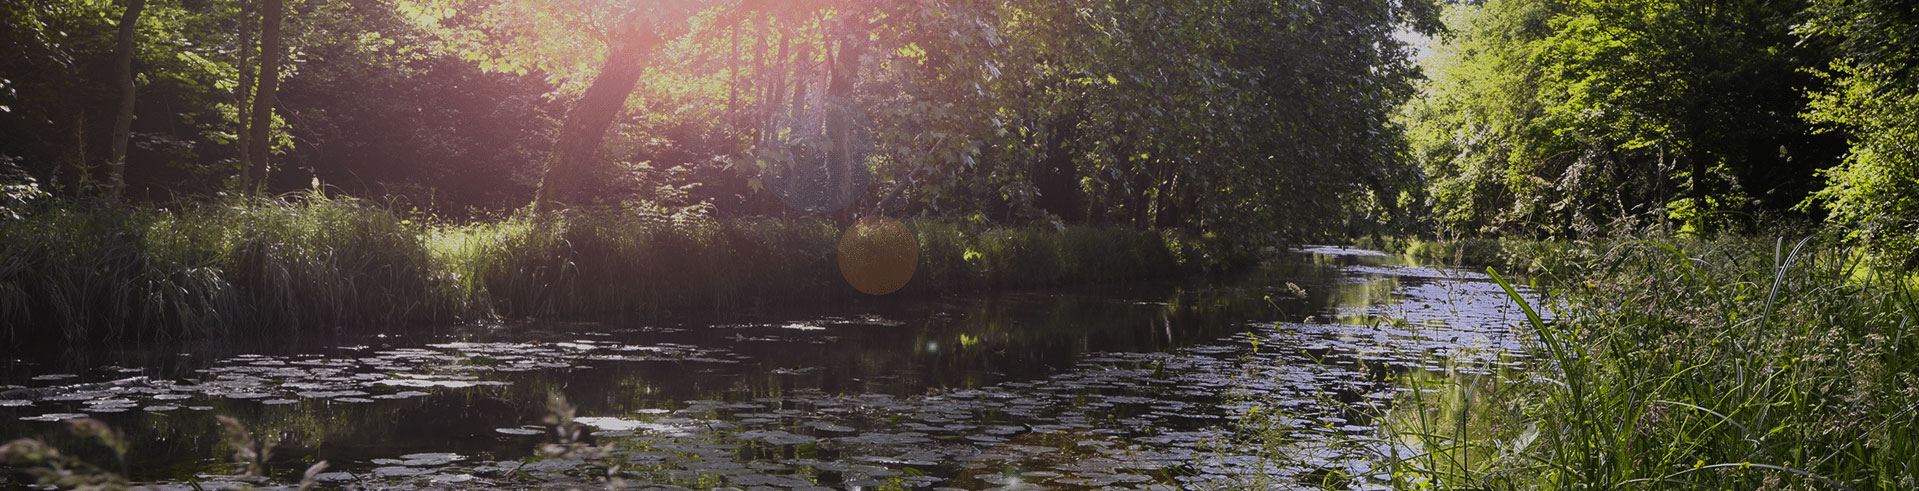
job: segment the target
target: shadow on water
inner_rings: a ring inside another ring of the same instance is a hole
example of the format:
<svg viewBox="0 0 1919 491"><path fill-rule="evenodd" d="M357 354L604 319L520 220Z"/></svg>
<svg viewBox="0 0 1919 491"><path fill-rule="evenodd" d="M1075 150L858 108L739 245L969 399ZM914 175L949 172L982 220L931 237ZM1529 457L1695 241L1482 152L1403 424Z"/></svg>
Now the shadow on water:
<svg viewBox="0 0 1919 491"><path fill-rule="evenodd" d="M275 476L292 480L313 460L333 463L323 482L514 487L531 483L593 483L605 470L575 461L535 458L534 447L552 434L541 422L549 393L564 393L631 484L752 487L1001 486L1099 487L1226 483L1246 473L1307 479L1328 468L1363 476L1364 460L1301 446L1303 465L1276 465L1229 434L1265 401L1279 401L1272 424L1296 425L1304 436L1370 432L1362 406L1391 398L1386 372L1427 368L1435 357L1523 351L1505 332L1517 311L1481 277L1353 250L1317 247L1235 277L893 302L881 299L802 312L736 313L663 322L536 323L292 342L130 349L6 360L0 369L0 437L40 436L85 454L86 446L63 435L59 420L85 414L124 430L131 441L134 479L176 482L234 472L223 461L215 414L232 415L280 445L274 454Z"/></svg>

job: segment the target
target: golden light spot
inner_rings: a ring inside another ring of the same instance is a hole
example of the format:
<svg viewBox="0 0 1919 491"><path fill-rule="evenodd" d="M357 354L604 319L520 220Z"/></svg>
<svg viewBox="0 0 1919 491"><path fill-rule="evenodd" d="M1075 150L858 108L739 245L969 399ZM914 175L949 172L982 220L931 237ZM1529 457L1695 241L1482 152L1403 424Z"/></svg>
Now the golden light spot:
<svg viewBox="0 0 1919 491"><path fill-rule="evenodd" d="M855 289L870 295L887 295L904 287L913 277L917 263L918 249L917 240L907 226L895 219L878 215L861 218L845 232L839 244L838 263L843 276Z"/></svg>

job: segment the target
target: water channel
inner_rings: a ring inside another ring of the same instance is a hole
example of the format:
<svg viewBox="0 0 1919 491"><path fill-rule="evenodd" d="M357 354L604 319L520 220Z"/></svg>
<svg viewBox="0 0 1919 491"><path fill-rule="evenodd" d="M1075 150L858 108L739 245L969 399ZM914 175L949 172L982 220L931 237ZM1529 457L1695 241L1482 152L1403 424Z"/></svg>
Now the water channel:
<svg viewBox="0 0 1919 491"><path fill-rule="evenodd" d="M1315 246L1234 277L850 305L812 312L688 317L680 321L514 324L356 337L325 346L134 349L84 356L67 354L0 361L0 438L37 437L90 461L113 462L112 456L67 434L63 420L90 416L121 430L132 444L126 470L134 480L180 490L297 482L310 463L325 460L322 486L483 488L584 487L791 489L961 488L1146 489L1243 487L1253 483L1322 482L1327 475L1351 476L1360 488L1381 478L1378 454L1407 450L1391 444L1333 445L1314 442L1363 441L1377 433L1372 421L1400 391L1386 375L1455 366L1501 369L1524 367L1519 308L1483 274L1421 265L1370 251ZM257 441L274 441L267 481L240 478L216 415L238 420ZM587 430L568 456L546 456L540 447L559 442L550 423L556 393L572 407L571 418ZM1246 417L1257 414L1290 429L1291 442L1280 449L1242 434Z"/></svg>

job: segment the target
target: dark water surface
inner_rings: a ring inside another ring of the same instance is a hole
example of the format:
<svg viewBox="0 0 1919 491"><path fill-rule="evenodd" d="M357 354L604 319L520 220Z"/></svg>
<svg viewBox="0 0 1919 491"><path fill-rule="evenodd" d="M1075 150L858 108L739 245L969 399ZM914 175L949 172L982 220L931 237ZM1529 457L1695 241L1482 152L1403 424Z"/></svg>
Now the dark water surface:
<svg viewBox="0 0 1919 491"><path fill-rule="evenodd" d="M1519 366L1523 349L1511 332L1522 313L1485 275L1421 266L1366 251L1313 247L1235 278L855 305L838 312L743 316L684 322L511 325L360 338L322 347L133 350L0 361L0 438L42 437L69 453L111 463L108 455L65 434L64 418L94 417L122 430L132 443L130 472L135 480L212 487L239 483L215 415L237 418L257 438L278 441L270 461L274 479L293 483L310 462L329 461L325 485L377 487L487 487L604 486L770 489L849 488L1113 488L1236 487L1353 476L1359 486L1378 474L1376 455L1402 448L1314 443L1363 439L1374 432L1370 419L1397 392L1385 375L1467 360L1484 367ZM592 459L544 457L535 449L554 440L548 395L563 394L601 454ZM1293 429L1297 445L1266 449L1236 432L1249 415Z"/></svg>

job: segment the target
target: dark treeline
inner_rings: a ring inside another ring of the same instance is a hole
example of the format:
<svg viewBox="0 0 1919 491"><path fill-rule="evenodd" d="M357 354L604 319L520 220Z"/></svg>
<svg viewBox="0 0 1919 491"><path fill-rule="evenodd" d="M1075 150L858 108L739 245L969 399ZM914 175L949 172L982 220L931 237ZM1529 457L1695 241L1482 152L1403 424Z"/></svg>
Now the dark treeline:
<svg viewBox="0 0 1919 491"><path fill-rule="evenodd" d="M1390 118L1412 91L1411 51L1393 32L1436 28L1437 8L1425 1L1346 0L1294 4L1244 1L845 1L581 2L521 0L147 0L135 16L128 1L29 0L5 6L0 126L11 181L60 197L102 197L155 203L264 189L275 194L320 185L329 192L393 200L405 207L454 218L496 214L538 199L569 207L695 211L718 217L785 216L840 210L840 218L872 213L973 217L993 224L1043 221L1214 232L1264 240L1327 236L1398 219L1399 195L1419 181ZM124 75L116 63L130 65L132 120L118 132ZM126 140L123 179L111 149ZM115 49L122 32L130 32L131 53Z"/></svg>
<svg viewBox="0 0 1919 491"><path fill-rule="evenodd" d="M600 230L718 230L723 223L820 217L840 228L867 214L913 217L985 238L996 228L1023 230L1036 245L1070 226L1161 232L1165 259L1191 248L1240 257L1259 246L1366 234L1573 237L1612 231L1740 232L1796 219L1827 219L1886 259L1910 261L1919 209L1912 5L1890 0L1430 2L1421 0L921 1L215 0L29 0L0 6L0 122L6 240L6 279L23 306L86 297L50 282L81 246L55 248L81 224L114 224L108 243L134 280L100 296L126 304L193 271L239 286L246 243L276 234L211 230L249 222L205 223L204 243L159 247L156 237L178 237L177 220L216 220L233 212L193 208L268 205L293 238L331 220L332 206L297 206L321 196L364 198L382 210L349 230L400 230L407 247L441 259L419 270L446 272L452 236L500 241L461 248L507 251L511 241L541 244L566 267L611 270L563 238L568 227L528 228L522 219L595 215L574 225ZM977 261L952 269L985 278L1000 273ZM1402 39L1431 36L1426 57ZM490 289L468 286L464 296L489 299ZM364 258L335 258L323 264L369 264ZM1181 262L1229 264L1211 256Z"/></svg>
<svg viewBox="0 0 1919 491"><path fill-rule="evenodd" d="M1349 0L1295 4L1233 0L1154 2L924 0L920 1L222 0L29 0L0 6L0 161L7 187L0 208L0 336L23 345L112 339L233 338L260 330L302 332L489 318L718 310L850 296L833 265L847 226L870 214L907 218L919 250L908 293L1027 287L1183 274L1243 264L1260 247L1413 224L1402 198L1420 179L1392 118L1414 91L1413 51L1395 33L1437 29L1438 7L1427 1Z"/></svg>

